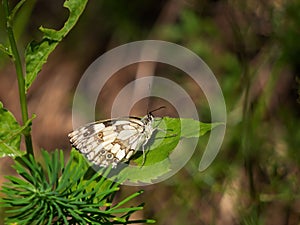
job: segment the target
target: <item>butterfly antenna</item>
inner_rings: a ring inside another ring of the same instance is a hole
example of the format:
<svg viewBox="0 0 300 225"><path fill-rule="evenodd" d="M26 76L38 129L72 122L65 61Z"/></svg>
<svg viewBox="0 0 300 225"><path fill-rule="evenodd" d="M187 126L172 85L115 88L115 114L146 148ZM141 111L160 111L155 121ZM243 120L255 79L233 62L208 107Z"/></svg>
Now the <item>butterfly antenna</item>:
<svg viewBox="0 0 300 225"><path fill-rule="evenodd" d="M161 109L166 108L165 106L161 106L161 107L155 109L150 111L149 113L148 111L148 114L152 114L152 113Z"/></svg>
<svg viewBox="0 0 300 225"><path fill-rule="evenodd" d="M148 111L149 110L150 100L148 97L147 100L147 114L152 113ZM151 94L151 83L149 83L148 85L149 93L149 97Z"/></svg>

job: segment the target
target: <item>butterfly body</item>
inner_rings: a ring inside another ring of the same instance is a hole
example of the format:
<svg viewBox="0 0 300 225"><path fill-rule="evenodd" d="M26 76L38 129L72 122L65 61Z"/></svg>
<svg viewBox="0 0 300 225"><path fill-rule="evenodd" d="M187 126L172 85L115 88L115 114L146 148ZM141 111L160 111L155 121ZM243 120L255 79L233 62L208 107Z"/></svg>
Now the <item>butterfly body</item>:
<svg viewBox="0 0 300 225"><path fill-rule="evenodd" d="M127 117L94 122L78 128L69 134L70 141L73 147L80 151L90 162L99 167L107 167L112 164L113 169L120 162L125 162L129 160L131 156L135 154L141 146L144 152L144 146L148 141L152 135L153 131L155 130L154 125L154 116L150 113L143 118L135 117Z"/></svg>

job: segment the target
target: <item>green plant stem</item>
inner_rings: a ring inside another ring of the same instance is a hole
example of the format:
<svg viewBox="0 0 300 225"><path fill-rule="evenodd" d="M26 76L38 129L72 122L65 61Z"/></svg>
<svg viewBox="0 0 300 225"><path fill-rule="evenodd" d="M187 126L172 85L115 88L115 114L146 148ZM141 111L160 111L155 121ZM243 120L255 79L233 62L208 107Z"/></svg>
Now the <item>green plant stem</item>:
<svg viewBox="0 0 300 225"><path fill-rule="evenodd" d="M246 57L246 49L245 36L242 32L241 28L237 22L238 20L235 13L231 13L229 18L231 22L236 43L239 50L239 57L242 65L243 71L243 82L244 86L243 86L245 93L243 104L243 109L242 118L243 122L242 127L242 136L241 145L243 153L245 170L248 179L250 195L251 200L254 202L257 213L259 215L259 202L257 196L257 192L255 184L253 167L254 159L253 153L251 147L251 143L248 141L252 139L251 126L251 115L252 117L250 104L251 104L250 92L251 82L249 68L248 63ZM244 1L241 6L244 7Z"/></svg>
<svg viewBox="0 0 300 225"><path fill-rule="evenodd" d="M8 0L3 0L3 6L5 14L6 24L6 29L8 36L9 42L11 49L12 59L14 63L16 70L18 84L19 94L20 103L22 116L22 121L24 125L28 119L27 101L25 91L25 84L24 77L21 60L20 57L17 47L13 31ZM33 149L31 135L29 128L28 130L24 131L24 135L26 147L27 154L32 154L33 156Z"/></svg>
<svg viewBox="0 0 300 225"><path fill-rule="evenodd" d="M250 113L250 99L249 95L250 87L250 82L248 69L246 64L245 66L245 74L244 80L246 84L245 85L245 96L243 104L243 127L242 134L243 132L242 146L244 153L245 167L248 174L249 182L249 188L251 197L255 202L256 200L256 189L254 183L253 170L252 163L252 158L251 149L249 149L249 141L250 137L249 130L251 126Z"/></svg>

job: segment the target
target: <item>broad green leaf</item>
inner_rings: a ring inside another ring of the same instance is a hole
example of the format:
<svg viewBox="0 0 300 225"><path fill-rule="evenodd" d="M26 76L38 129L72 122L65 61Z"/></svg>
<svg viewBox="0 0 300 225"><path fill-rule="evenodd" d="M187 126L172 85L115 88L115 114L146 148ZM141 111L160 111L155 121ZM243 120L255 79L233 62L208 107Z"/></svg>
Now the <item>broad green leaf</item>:
<svg viewBox="0 0 300 225"><path fill-rule="evenodd" d="M69 17L62 28L57 31L57 30L40 27L40 30L44 33L42 40L39 42L32 42L27 46L25 54L26 68L25 87L27 91L30 86L35 79L37 75L40 71L43 65L47 60L50 54L56 47L59 43L70 31L74 26L78 20L84 9L87 3L87 0L65 0L64 7L68 8L69 12Z"/></svg>
<svg viewBox="0 0 300 225"><path fill-rule="evenodd" d="M208 132L215 127L220 125L222 123L212 123L214 124L204 123L196 120L184 118L173 118L165 117L160 121L156 122L159 129L157 133L152 137L152 141L148 142L150 146L149 145L149 150L146 156L146 160L144 165L149 165L154 164L163 160L166 159L177 145L180 139L187 138L198 138L204 135ZM140 157L134 161L139 165L142 165L143 161L143 156ZM162 132L167 129L167 133ZM160 140L163 138L162 143Z"/></svg>
<svg viewBox="0 0 300 225"><path fill-rule="evenodd" d="M19 156L23 154L20 150L21 132L21 128L14 117L7 109L3 108L3 105L0 101L0 156L1 158L7 156L14 157Z"/></svg>
<svg viewBox="0 0 300 225"><path fill-rule="evenodd" d="M20 145L21 137L22 133L29 129L32 123L32 121L35 117L35 115L30 119L22 126L19 125L14 117L7 109L3 108L3 105L0 101L0 156L1 158L7 156L15 158L15 157L24 155L26 152L20 150Z"/></svg>

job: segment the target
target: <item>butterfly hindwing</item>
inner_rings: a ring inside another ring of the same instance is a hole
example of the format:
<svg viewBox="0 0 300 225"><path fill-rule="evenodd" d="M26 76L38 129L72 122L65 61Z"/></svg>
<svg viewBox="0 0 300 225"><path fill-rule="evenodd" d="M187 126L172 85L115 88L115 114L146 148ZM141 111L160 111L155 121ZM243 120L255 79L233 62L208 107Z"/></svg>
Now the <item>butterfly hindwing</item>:
<svg viewBox="0 0 300 225"><path fill-rule="evenodd" d="M117 119L99 121L88 124L75 130L69 134L71 144L78 150L92 163L97 166L104 167L111 165L115 168L120 161L127 162L134 153L142 146L147 143L148 140L152 134L153 130L152 124L154 117L150 114L142 118L134 117L128 117Z"/></svg>

